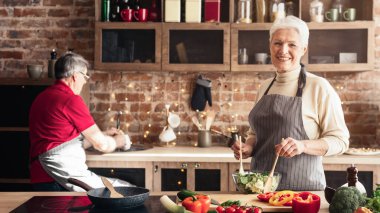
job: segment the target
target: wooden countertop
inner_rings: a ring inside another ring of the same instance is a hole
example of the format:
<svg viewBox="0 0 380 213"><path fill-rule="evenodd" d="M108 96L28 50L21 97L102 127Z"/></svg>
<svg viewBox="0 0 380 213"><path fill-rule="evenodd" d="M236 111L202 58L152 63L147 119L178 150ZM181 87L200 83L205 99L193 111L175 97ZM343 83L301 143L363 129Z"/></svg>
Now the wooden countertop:
<svg viewBox="0 0 380 213"><path fill-rule="evenodd" d="M84 196L87 194L84 192L0 192L0 212L9 212L25 202L34 196ZM219 201L224 201L227 197L228 199L245 200L251 200L254 195L236 194L225 194L221 193L219 194L215 194L209 195L213 198ZM318 194L321 198L321 208L319 213L329 213L328 208L329 204L327 202L324 197L323 192L319 191L314 193ZM151 195L160 195L162 194L152 192ZM175 192L172 193L175 194Z"/></svg>
<svg viewBox="0 0 380 213"><path fill-rule="evenodd" d="M161 147L156 146L151 149L141 151L121 152L116 152L104 154L93 151L87 151L87 161L123 161L166 162L221 162L235 163L239 162L234 157L230 147L215 146L204 148L187 146ZM323 164L353 164L380 165L380 155L368 156L356 156L343 154L343 155L323 157ZM251 159L246 159L243 161L249 163Z"/></svg>

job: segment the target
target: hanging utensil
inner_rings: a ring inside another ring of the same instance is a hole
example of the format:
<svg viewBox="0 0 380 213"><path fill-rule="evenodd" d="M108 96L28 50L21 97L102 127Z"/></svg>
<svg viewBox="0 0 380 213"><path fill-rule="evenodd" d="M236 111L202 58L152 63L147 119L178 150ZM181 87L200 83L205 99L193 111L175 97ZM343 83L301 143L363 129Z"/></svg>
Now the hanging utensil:
<svg viewBox="0 0 380 213"><path fill-rule="evenodd" d="M118 192L117 192L113 186L108 180L107 178L103 177L101 177L101 179L106 188L110 191L110 198L123 198L124 196Z"/></svg>
<svg viewBox="0 0 380 213"><path fill-rule="evenodd" d="M242 143L241 136L239 136L239 149L240 159L240 163L239 174L243 175L244 174L245 174L243 166L242 151Z"/></svg>
<svg viewBox="0 0 380 213"><path fill-rule="evenodd" d="M265 183L264 188L264 193L270 192L272 187L273 177L274 172L279 156L277 153L276 156L270 172L267 180ZM284 138L282 138L282 143L284 140Z"/></svg>

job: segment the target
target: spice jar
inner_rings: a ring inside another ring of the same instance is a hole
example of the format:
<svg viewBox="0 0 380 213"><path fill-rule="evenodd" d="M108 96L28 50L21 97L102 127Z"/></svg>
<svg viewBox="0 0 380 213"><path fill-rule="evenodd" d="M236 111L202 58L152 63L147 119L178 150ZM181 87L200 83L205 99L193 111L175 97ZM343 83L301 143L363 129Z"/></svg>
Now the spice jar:
<svg viewBox="0 0 380 213"><path fill-rule="evenodd" d="M252 8L252 0L239 0L238 5L238 15L237 22L240 23L252 23L252 12L251 14Z"/></svg>

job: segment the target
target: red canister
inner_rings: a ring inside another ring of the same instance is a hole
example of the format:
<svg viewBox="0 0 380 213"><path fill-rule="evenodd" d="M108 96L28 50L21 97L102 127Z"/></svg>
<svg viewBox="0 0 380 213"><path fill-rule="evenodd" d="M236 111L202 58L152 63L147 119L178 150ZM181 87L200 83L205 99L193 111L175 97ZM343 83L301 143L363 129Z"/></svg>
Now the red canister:
<svg viewBox="0 0 380 213"><path fill-rule="evenodd" d="M220 22L220 0L205 0L205 9L204 14L205 18L205 22Z"/></svg>

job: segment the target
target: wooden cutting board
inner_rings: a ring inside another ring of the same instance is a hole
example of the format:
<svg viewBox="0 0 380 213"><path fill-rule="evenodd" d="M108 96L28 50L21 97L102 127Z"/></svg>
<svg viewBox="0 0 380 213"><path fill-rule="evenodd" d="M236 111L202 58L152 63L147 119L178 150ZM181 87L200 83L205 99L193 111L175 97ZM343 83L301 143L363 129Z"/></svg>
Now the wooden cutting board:
<svg viewBox="0 0 380 213"><path fill-rule="evenodd" d="M224 202L228 200L240 200L242 205L252 205L257 206L262 208L264 212L292 212L292 207L286 206L272 206L268 203L264 202L262 202L257 198L257 194L212 194L211 197L212 198L216 200L220 203ZM211 209L215 209L217 207L212 205Z"/></svg>

